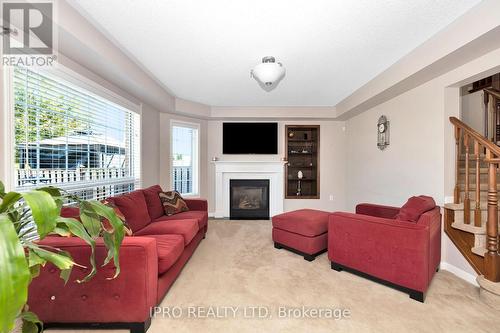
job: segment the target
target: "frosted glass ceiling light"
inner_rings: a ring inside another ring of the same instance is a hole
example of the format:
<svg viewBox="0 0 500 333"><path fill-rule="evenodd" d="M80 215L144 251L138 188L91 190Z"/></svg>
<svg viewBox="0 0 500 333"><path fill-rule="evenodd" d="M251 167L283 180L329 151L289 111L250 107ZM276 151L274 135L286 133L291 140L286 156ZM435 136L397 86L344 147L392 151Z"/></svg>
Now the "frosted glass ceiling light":
<svg viewBox="0 0 500 333"><path fill-rule="evenodd" d="M275 88L279 82L285 75L285 69L281 63L275 62L275 58L271 56L267 56L262 59L262 63L258 64L251 71L251 77L255 78L264 90L269 91Z"/></svg>

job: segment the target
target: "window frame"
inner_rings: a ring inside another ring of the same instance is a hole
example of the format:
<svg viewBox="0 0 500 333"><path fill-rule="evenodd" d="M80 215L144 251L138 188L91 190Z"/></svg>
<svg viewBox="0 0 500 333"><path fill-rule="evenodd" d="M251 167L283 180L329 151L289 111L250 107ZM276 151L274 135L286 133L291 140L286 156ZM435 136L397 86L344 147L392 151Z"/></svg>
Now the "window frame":
<svg viewBox="0 0 500 333"><path fill-rule="evenodd" d="M57 68L45 69L26 68L29 70L61 83L74 89L81 90L86 94L113 104L127 112L130 112L137 115L135 125L137 137L139 142L132 145L134 150L135 157L138 161L134 161L135 174L128 178L117 178L116 181L100 182L93 181L61 183L51 185L70 191L86 190L94 186L105 185L119 185L129 183L133 183L136 189L141 188L143 180L142 153L142 104L138 104L134 101L128 99L119 94L80 74L65 66L58 64ZM5 146L4 144L5 154L4 169L3 173L6 190L24 191L16 186L15 157L14 153L16 146L15 138L14 77L14 68L5 66L3 78L4 87L2 92L6 98L3 106L5 111L0 123L0 128L4 130ZM32 190L31 186L25 190Z"/></svg>
<svg viewBox="0 0 500 333"><path fill-rule="evenodd" d="M173 127L181 127L190 128L196 130L196 138L192 141L193 155L195 155L192 162L193 172L193 180L192 184L193 192L189 193L179 193L184 197L191 197L195 198L200 196L200 169L201 165L200 160L200 124L198 123L172 119L170 120L169 137L170 144L169 161L169 179L170 187L173 191L174 187L173 170L174 167L173 162L174 162L173 155L173 146L174 142L173 137Z"/></svg>

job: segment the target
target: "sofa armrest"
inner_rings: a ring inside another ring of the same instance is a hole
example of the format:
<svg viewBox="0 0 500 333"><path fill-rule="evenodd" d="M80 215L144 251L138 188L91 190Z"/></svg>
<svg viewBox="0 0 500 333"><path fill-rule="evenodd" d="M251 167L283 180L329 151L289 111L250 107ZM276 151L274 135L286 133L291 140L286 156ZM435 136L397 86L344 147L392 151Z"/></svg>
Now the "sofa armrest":
<svg viewBox="0 0 500 333"><path fill-rule="evenodd" d="M199 211L208 211L208 203L206 199L184 199L187 205L190 210Z"/></svg>
<svg viewBox="0 0 500 333"><path fill-rule="evenodd" d="M47 237L41 244L58 248L69 252L76 263L86 266L87 268L74 267L67 285L59 276L59 271L52 264L47 264L41 271L39 277L35 278L30 286L28 303L31 310L38 314L42 321L51 323L80 322L97 322L101 323L112 322L145 322L149 317L150 307L155 306L157 301L158 262L156 242L155 238L139 237L125 237L120 250L120 275L114 279L110 279L114 274L115 270L112 262L105 267L101 267L107 252L101 238L97 240L96 252L97 274L89 281L81 284L75 281L81 279L90 271L89 258L91 251L90 247L79 238Z"/></svg>
<svg viewBox="0 0 500 333"><path fill-rule="evenodd" d="M329 218L328 247L328 256L331 261L351 268L390 282L423 292L427 289L430 281L429 266L429 254L430 248L429 227L425 225L358 214L342 213L333 213Z"/></svg>
<svg viewBox="0 0 500 333"><path fill-rule="evenodd" d="M356 214L360 214L378 217L385 218L393 219L399 212L400 208L396 207L380 205L371 204L365 203L361 203L356 206Z"/></svg>

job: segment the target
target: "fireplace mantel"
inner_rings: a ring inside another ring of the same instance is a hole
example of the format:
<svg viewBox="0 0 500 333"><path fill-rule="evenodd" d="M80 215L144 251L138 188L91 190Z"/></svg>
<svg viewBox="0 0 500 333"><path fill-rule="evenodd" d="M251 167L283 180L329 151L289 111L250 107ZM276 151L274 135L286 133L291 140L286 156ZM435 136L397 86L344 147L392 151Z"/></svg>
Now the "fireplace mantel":
<svg viewBox="0 0 500 333"><path fill-rule="evenodd" d="M229 218L229 206L230 190L229 185L231 179L268 179L270 183L269 193L270 205L270 215L272 216L283 212L284 192L284 161L217 161L213 162L215 166L215 208L214 217L219 218Z"/></svg>

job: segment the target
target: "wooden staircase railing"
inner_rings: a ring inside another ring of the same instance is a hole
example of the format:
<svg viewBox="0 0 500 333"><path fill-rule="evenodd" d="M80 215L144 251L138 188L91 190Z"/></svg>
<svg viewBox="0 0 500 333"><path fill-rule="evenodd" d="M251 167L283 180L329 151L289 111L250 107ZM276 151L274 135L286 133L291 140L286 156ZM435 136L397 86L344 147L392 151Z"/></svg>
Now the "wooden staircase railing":
<svg viewBox="0 0 500 333"><path fill-rule="evenodd" d="M482 225L481 217L480 174L480 167L482 162L487 164L488 183L487 202L486 239L486 252L484 255L484 275L486 279L495 282L500 282L500 263L498 229L498 201L497 174L500 163L500 147L455 117L450 117L450 121L454 126L455 130L456 150L456 171L454 195L454 203L459 204L462 199L460 193L460 172L461 162L465 163L465 177L463 203L464 224L471 224L471 204L470 193L471 189L470 174L470 167L469 162L471 159L470 149L473 148L473 159L475 171L475 184L472 184L475 194L474 201L474 226L479 227ZM460 158L462 147L465 151L465 158L462 162ZM481 157L484 151L485 155Z"/></svg>

